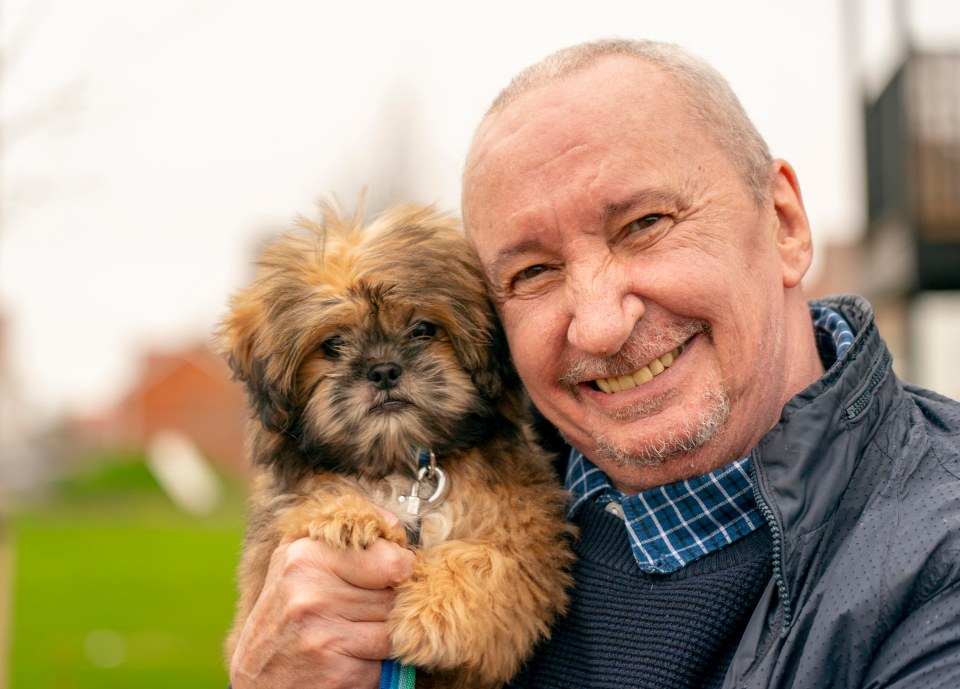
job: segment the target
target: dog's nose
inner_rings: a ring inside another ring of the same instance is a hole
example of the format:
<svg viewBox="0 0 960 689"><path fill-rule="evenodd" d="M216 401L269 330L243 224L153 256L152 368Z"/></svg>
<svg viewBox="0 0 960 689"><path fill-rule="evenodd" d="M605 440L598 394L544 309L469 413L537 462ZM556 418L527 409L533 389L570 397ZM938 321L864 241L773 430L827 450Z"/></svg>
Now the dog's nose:
<svg viewBox="0 0 960 689"><path fill-rule="evenodd" d="M373 366L368 371L367 378L373 383L375 387L386 390L394 387L403 371L399 364L392 362L380 363Z"/></svg>

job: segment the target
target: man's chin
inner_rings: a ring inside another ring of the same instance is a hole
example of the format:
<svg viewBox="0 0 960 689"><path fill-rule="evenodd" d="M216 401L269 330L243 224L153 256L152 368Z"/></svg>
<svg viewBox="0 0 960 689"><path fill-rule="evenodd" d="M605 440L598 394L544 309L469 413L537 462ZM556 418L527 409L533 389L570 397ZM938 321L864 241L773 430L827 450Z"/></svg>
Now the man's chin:
<svg viewBox="0 0 960 689"><path fill-rule="evenodd" d="M725 395L712 396L712 404L701 410L696 419L672 428L667 424L662 425L652 434L648 428L658 422L647 422L639 433L630 437L617 439L601 434L594 434L592 440L597 457L618 465L638 468L647 467L658 467L681 458L692 458L718 439L729 415L729 404Z"/></svg>
<svg viewBox="0 0 960 689"><path fill-rule="evenodd" d="M699 448L687 449L687 445L682 444L671 446L666 443L650 443L640 446L622 446L599 438L594 440L594 451L603 464L634 468L656 468L675 461L696 451Z"/></svg>

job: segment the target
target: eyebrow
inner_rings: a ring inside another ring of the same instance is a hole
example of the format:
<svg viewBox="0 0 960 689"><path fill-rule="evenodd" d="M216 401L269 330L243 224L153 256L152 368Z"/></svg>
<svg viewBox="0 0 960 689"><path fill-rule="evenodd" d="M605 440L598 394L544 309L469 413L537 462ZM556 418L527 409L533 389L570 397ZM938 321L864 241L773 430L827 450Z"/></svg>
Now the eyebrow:
<svg viewBox="0 0 960 689"><path fill-rule="evenodd" d="M635 208L650 205L667 206L679 209L689 208L690 202L688 196L679 191L667 190L654 188L644 190L623 201L611 202L604 205L600 213L601 220L605 223L629 212Z"/></svg>
<svg viewBox="0 0 960 689"><path fill-rule="evenodd" d="M542 243L537 238L528 238L511 245L506 246L498 251L490 265L489 274L491 278L499 280L503 266L515 258L516 256L523 255L542 248Z"/></svg>

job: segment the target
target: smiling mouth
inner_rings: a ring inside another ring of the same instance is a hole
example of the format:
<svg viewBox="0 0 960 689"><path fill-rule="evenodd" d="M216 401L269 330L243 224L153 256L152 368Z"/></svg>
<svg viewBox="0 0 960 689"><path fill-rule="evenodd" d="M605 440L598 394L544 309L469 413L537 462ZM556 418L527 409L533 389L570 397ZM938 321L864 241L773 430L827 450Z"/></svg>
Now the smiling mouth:
<svg viewBox="0 0 960 689"><path fill-rule="evenodd" d="M686 343L667 353L662 355L633 373L609 378L599 378L587 384L608 394L625 391L646 383L654 378L670 367L685 349Z"/></svg>

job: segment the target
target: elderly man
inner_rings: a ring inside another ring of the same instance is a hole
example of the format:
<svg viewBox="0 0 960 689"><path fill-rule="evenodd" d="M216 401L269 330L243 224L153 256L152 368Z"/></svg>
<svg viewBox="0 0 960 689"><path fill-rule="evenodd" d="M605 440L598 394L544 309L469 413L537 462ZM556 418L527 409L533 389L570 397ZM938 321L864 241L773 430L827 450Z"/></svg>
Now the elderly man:
<svg viewBox="0 0 960 689"><path fill-rule="evenodd" d="M571 517L580 527L576 588L569 613L514 682L520 687L960 687L960 404L898 382L866 301L851 297L808 304L800 283L811 261L810 231L795 174L786 162L773 159L726 83L713 69L675 47L647 42L608 41L567 48L520 74L498 98L477 131L464 172L463 219L482 263L517 366L535 405L572 447L564 472L572 495ZM278 550L267 586L232 664L234 687L373 687L390 646L383 623L391 602L389 586L409 573L409 554L386 543L360 554L327 552L308 541Z"/></svg>

